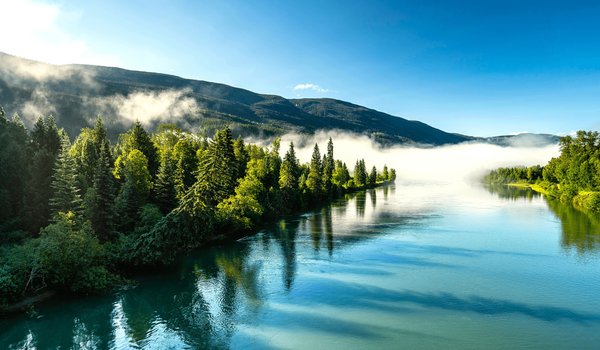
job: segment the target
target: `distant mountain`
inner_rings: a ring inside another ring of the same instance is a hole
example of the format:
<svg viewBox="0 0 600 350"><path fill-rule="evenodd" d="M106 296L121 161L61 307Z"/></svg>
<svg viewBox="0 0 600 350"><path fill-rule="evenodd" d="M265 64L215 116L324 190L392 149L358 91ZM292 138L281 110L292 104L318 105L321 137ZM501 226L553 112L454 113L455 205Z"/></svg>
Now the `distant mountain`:
<svg viewBox="0 0 600 350"><path fill-rule="evenodd" d="M506 135L484 138L482 139L486 142L502 146L519 147L537 147L549 145L559 143L560 137L555 135L549 134L543 134L523 133L520 134L512 135Z"/></svg>
<svg viewBox="0 0 600 350"><path fill-rule="evenodd" d="M113 137L129 128L133 121L140 120L150 128L159 123L172 123L186 129L204 132L210 136L218 128L229 125L236 134L246 136L273 136L291 132L311 134L318 130L329 130L333 129L367 135L382 144L415 144L442 145L482 139L445 132L418 121L412 121L346 102L333 99L287 99L279 96L262 94L218 83L186 79L171 75L127 70L118 68L86 65L52 65L0 53L0 103L8 113L18 112L29 125L40 115L54 115L58 122L71 135L77 134L82 127L91 126L98 115L104 117L109 132ZM499 143L507 142L505 137L499 137Z"/></svg>

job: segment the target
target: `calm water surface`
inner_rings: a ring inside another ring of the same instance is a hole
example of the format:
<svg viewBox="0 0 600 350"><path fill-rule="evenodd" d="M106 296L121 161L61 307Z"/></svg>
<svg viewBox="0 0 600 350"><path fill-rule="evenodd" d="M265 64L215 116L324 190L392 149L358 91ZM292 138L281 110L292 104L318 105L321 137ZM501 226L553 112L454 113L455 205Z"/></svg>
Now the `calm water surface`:
<svg viewBox="0 0 600 350"><path fill-rule="evenodd" d="M600 341L600 220L527 191L503 188L487 189L476 186L420 185L412 184L378 189L353 195L326 208L276 223L256 235L230 244L195 252L168 269L141 278L138 286L108 296L70 300L53 300L37 307L37 317L23 315L0 321L0 348L12 349L106 349L186 349L190 348L277 349L378 349L391 348L504 349L521 348L544 349L599 349Z"/></svg>

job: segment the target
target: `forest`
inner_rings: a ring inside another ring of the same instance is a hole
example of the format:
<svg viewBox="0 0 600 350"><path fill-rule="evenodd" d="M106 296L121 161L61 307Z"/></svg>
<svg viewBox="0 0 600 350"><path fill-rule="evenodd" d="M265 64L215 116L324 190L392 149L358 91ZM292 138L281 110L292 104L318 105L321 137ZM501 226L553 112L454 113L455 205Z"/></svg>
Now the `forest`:
<svg viewBox="0 0 600 350"><path fill-rule="evenodd" d="M505 184L524 183L532 185L532 188L563 202L572 204L578 207L600 213L600 134L595 131L578 131L575 136L565 136L560 139L560 155L552 159L544 166L501 168L492 171L485 177L484 182L492 184Z"/></svg>
<svg viewBox="0 0 600 350"><path fill-rule="evenodd" d="M138 121L112 145L102 119L98 118L93 128L85 128L72 140L52 117L40 118L29 131L17 115L7 118L0 106L0 310L28 297L47 291L83 294L102 293L125 283L136 272L172 262L177 255L211 242L236 238L251 232L259 225L290 214L315 207L349 192L369 188L396 180L396 171L385 166L379 172L375 166L368 169L363 159L357 160L351 173L347 165L334 157L334 147L331 138L322 154L316 143L310 163L302 164L296 156L293 143L280 157L280 139L276 139L269 148L247 143L240 138L235 139L228 127L218 131L210 139L167 124L158 125L151 134Z"/></svg>

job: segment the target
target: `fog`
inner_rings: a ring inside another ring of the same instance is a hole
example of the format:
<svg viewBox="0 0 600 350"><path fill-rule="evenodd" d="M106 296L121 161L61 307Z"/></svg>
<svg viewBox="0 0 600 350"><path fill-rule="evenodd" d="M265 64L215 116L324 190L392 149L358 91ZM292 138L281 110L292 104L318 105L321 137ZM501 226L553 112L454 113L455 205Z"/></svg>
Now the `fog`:
<svg viewBox="0 0 600 350"><path fill-rule="evenodd" d="M426 182L443 183L469 182L478 180L488 171L499 167L523 165L528 166L539 164L544 165L552 158L559 155L559 145L549 145L541 147L530 147L526 145L515 144L510 147L504 147L482 143L466 143L438 147L408 146L381 147L367 136L335 131L321 131L312 136L289 134L282 137L281 151L282 155L287 151L290 141L294 142L297 156L303 162L309 162L313 151L314 144L317 142L322 156L327 149L327 142L330 136L334 144L334 157L345 162L352 173L356 160L364 158L368 171L374 164L380 172L384 164L396 169L398 181L420 183Z"/></svg>
<svg viewBox="0 0 600 350"><path fill-rule="evenodd" d="M106 97L89 99L86 103L88 109L96 110L98 115L116 115L123 124L129 125L133 122L138 121L144 125L149 126L158 122L172 122L180 119L184 116L196 113L199 108L195 99L190 96L191 91L188 89L177 90L171 89L160 91L140 91L134 92L126 96L118 94Z"/></svg>

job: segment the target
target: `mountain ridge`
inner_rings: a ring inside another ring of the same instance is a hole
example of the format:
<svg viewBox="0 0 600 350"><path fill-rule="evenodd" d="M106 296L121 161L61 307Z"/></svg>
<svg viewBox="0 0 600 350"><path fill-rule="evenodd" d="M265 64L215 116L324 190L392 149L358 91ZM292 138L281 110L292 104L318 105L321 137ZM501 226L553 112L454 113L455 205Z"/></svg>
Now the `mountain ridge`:
<svg viewBox="0 0 600 350"><path fill-rule="evenodd" d="M264 136L271 137L293 132L312 134L318 130L328 130L332 129L367 135L382 145L401 144L440 145L474 141L488 142L487 139L446 132L419 121L409 120L345 101L329 98L308 98L288 99L277 95L256 93L249 90L220 83L184 78L169 74L130 70L124 68L81 64L54 65L21 58L0 52L0 104L9 112L18 112L31 124L36 116L53 114L70 135L78 133L81 128L91 126L98 115L105 119L109 133L113 136L124 131L136 120L141 120L150 128L159 123L173 123L183 128L199 131L210 135L216 129L229 125L235 134L243 136ZM504 138L499 138L497 143L507 142Z"/></svg>

